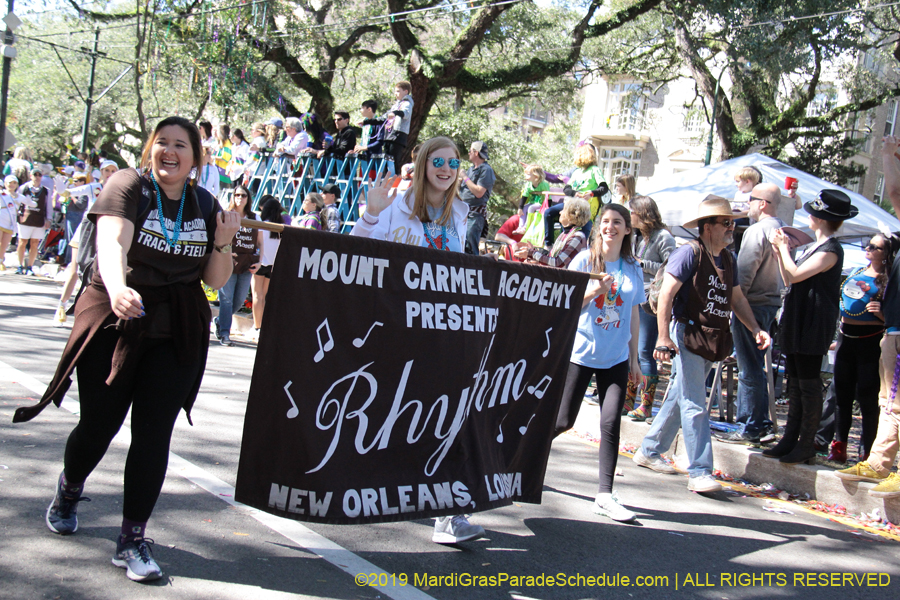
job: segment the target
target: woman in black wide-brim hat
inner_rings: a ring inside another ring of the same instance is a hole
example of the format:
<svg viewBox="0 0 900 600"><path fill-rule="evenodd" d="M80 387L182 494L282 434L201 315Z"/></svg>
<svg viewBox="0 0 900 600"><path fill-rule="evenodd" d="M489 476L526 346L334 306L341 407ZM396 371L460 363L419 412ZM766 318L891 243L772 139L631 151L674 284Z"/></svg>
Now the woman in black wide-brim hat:
<svg viewBox="0 0 900 600"><path fill-rule="evenodd" d="M838 190L822 190L815 200L805 203L804 208L810 215L810 228L815 235L815 241L795 262L791 256L787 237L781 229L774 231L771 242L779 258L779 267L785 284L789 286L779 326L779 344L786 358L786 368L789 378L789 413L783 436L777 445L764 451L763 455L790 464L815 461L814 439L822 411L821 363L833 339L839 314L840 288L843 257L843 251L835 235L845 220L855 217L859 213L846 194Z"/></svg>

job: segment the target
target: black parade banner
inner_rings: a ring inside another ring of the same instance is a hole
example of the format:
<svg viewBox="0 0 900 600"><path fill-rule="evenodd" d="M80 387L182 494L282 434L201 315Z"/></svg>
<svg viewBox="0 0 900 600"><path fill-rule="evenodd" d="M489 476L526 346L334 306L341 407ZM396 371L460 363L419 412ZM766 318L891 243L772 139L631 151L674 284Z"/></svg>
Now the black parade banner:
<svg viewBox="0 0 900 600"><path fill-rule="evenodd" d="M239 502L289 519L336 524L391 522L482 511L518 502L539 503L559 405L587 280L586 274L305 229L286 228L274 265L247 406L235 496Z"/></svg>

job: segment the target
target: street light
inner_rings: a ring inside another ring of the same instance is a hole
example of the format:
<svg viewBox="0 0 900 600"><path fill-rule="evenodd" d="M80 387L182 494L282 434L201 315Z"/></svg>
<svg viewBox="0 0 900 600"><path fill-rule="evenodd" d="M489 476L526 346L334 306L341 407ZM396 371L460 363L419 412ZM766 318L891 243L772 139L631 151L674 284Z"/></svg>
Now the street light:
<svg viewBox="0 0 900 600"><path fill-rule="evenodd" d="M720 89L720 84L722 76L725 74L726 69L724 66L716 82L713 107L712 112L711 126L708 141L705 159L705 166L709 165L711 161L711 155L713 147L713 138L716 126L717 102Z"/></svg>

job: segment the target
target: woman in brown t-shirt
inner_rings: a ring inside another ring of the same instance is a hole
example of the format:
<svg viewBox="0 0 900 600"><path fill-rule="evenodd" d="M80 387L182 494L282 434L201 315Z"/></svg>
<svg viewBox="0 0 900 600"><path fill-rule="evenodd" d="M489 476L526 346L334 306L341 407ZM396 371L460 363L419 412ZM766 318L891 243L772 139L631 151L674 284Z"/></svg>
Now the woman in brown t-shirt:
<svg viewBox="0 0 900 600"><path fill-rule="evenodd" d="M71 534L77 530L76 508L85 482L121 426L130 406L132 440L125 467L123 522L112 563L127 570L127 577L138 582L160 578L161 573L143 533L164 481L172 429L181 408L189 414L202 377L208 348L210 310L201 286L201 278L214 289L223 286L232 273L231 241L239 226L240 214L221 211L217 202L192 180L201 157L200 133L192 123L178 116L161 120L143 151L140 173L130 168L112 176L88 215L97 225L97 260L92 281L76 304L73 330L56 375L41 404L61 400L76 362L78 367L80 421L67 440L65 466L46 517L47 526L56 533ZM16 417L21 421L33 417L28 408Z"/></svg>

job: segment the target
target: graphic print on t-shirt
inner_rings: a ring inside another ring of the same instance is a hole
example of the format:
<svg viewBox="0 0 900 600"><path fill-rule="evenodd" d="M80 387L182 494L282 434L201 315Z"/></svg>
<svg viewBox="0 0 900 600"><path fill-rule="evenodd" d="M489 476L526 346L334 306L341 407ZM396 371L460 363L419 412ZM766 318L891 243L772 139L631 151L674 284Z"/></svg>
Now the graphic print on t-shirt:
<svg viewBox="0 0 900 600"><path fill-rule="evenodd" d="M138 244L151 248L157 251L179 255L201 257L205 255L208 241L206 223L201 217L182 223L178 243L173 247L168 245L161 229L158 209L154 208L149 213L143 224L138 237ZM164 217L169 240L174 240L175 223L170 219Z"/></svg>
<svg viewBox="0 0 900 600"><path fill-rule="evenodd" d="M608 294L601 294L594 301L595 307L599 309L600 313L595 320L595 324L601 326L607 331L611 325L616 328L621 326L619 308L624 304L620 292L623 278L623 274L620 270L615 276L610 290Z"/></svg>
<svg viewBox="0 0 900 600"><path fill-rule="evenodd" d="M865 295L865 294L871 290L871 286L867 282L856 279L852 279L846 283L843 290L845 295L850 298L856 300L862 299Z"/></svg>

